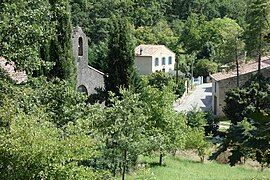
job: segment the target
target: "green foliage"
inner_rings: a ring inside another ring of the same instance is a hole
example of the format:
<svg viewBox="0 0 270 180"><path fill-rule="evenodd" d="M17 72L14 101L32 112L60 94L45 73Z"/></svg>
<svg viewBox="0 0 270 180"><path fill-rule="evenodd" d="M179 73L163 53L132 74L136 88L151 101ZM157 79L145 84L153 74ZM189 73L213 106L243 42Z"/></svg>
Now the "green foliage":
<svg viewBox="0 0 270 180"><path fill-rule="evenodd" d="M198 60L197 60L194 66L194 77L203 76L209 76L209 74L213 74L217 72L218 68L218 64L210 60L206 59L200 59Z"/></svg>
<svg viewBox="0 0 270 180"><path fill-rule="evenodd" d="M202 58L211 59L220 64L224 64L235 61L236 51L243 51L244 46L242 41L238 39L237 49L236 46L236 40L243 30L236 22L236 21L229 18L215 18L210 21L206 21L204 17L192 14L187 20L185 24L183 32L180 37L180 41L184 43L183 47L186 49L187 53L191 54L191 53L195 52L198 59L204 59Z"/></svg>
<svg viewBox="0 0 270 180"><path fill-rule="evenodd" d="M174 85L173 78L167 73L160 71L152 73L147 77L148 81L147 84L153 87L159 89L157 90L162 90L163 88L167 88L172 89Z"/></svg>
<svg viewBox="0 0 270 180"><path fill-rule="evenodd" d="M110 35L110 39L108 43L108 47L109 51L106 61L106 69L105 73L108 75L105 78L105 88L107 92L111 91L117 95L119 95L119 90L120 86L127 88L133 84L131 76L134 71L134 60L135 56L134 51L134 47L132 35L129 28L130 26L126 19L120 19L119 17L112 20Z"/></svg>
<svg viewBox="0 0 270 180"><path fill-rule="evenodd" d="M53 39L51 40L50 45L50 58L55 62L55 66L53 67L52 71L49 76L56 77L66 80L68 82L75 88L76 84L76 67L75 60L73 56L72 46L71 39L71 34L72 30L70 16L70 12L69 1L67 0L63 0L58 2L50 1L50 4L52 9L53 15L52 19L56 26L55 27L55 35Z"/></svg>
<svg viewBox="0 0 270 180"><path fill-rule="evenodd" d="M250 158L257 161L261 164L261 171L266 165L270 164L269 139L270 139L269 126L269 115L261 113L252 114L253 119L250 119L248 122L246 118L243 121L231 126L227 136L217 152L212 155L209 159L216 159L219 154L229 149L232 154L229 158L230 163L231 167L241 161L241 158ZM262 116L267 122L261 120Z"/></svg>
<svg viewBox="0 0 270 180"><path fill-rule="evenodd" d="M199 110L198 110L195 106L192 110L186 113L187 122L188 123L186 124L192 128L199 128L201 129L206 125L207 121L205 118L206 113Z"/></svg>
<svg viewBox="0 0 270 180"><path fill-rule="evenodd" d="M206 141L205 137L204 133L205 135L204 129L199 128L195 127L196 128L189 128L187 131L186 149L195 149L197 153L200 158L201 162L203 163L205 159L205 155L206 156L211 154L211 143L207 141Z"/></svg>
<svg viewBox="0 0 270 180"><path fill-rule="evenodd" d="M99 179L108 175L105 171L98 172L88 165L81 163L87 159L93 159L98 153L97 149L100 142L97 137L93 128L93 121L99 117L98 112L95 107L88 106L84 103L85 97L76 92L64 82L57 80L53 82L47 82L43 79L34 79L29 82L30 85L18 86L13 85L1 80L0 83L2 87L0 94L1 98L0 111L0 167L1 170L0 179L50 179L73 178Z"/></svg>
<svg viewBox="0 0 270 180"><path fill-rule="evenodd" d="M253 76L252 76L250 80L245 83L242 87L229 91L226 94L225 103L226 101L226 106L224 107L224 111L227 117L232 120L232 123L236 124L237 122L242 120L243 118L248 116L250 114L256 112L260 112L260 110L264 110L269 108L269 89L270 91L269 84L269 79L263 78L265 77L261 74L257 74Z"/></svg>
<svg viewBox="0 0 270 180"><path fill-rule="evenodd" d="M251 158L257 161L261 164L262 170L265 165L270 163L269 148L269 117L268 113L269 109L269 79L265 79L262 74L255 74L249 81L245 83L243 87L233 90L227 94L225 101L226 101L225 112L232 120L234 124L230 128L227 136L222 145L217 152L213 154L212 159L215 159L221 152L225 151L230 148L232 153L230 157L230 164L234 165L240 161L242 157L247 158ZM243 118L248 117L249 121Z"/></svg>
<svg viewBox="0 0 270 180"><path fill-rule="evenodd" d="M16 62L17 68L26 70L28 74L32 74L34 70L40 70L41 67L46 65L51 66L51 64L47 64L40 56L39 52L41 44L47 43L52 37L54 24L51 22L52 14L48 0L32 0L24 1L20 0L11 2L9 1L1 1L0 24L0 48L1 50L0 55L12 61Z"/></svg>
<svg viewBox="0 0 270 180"><path fill-rule="evenodd" d="M88 112L86 106L86 101L87 97L76 91L70 85L70 84L65 81L61 81L60 79L55 79L51 82L47 82L45 78L38 78L30 80L28 85L29 91L21 92L27 95L25 96L22 95L19 99L20 101L20 106L24 112L27 112L41 106L44 107L47 112L51 112L49 114L50 121L54 122L59 127L64 125L71 121L74 122L79 118L83 118L87 117Z"/></svg>
<svg viewBox="0 0 270 180"><path fill-rule="evenodd" d="M88 135L87 129L79 124L70 124L66 126L64 131L58 128L52 123L44 120L48 118L46 113L41 109L30 115L27 115L23 113L17 114L17 116L9 120L9 128L1 128L0 137L1 135L0 155L1 163L1 179L35 179L50 178L54 179L83 177L93 179L101 176L91 168L78 165L80 160L91 157L95 152L93 148L95 147L94 142Z"/></svg>
<svg viewBox="0 0 270 180"><path fill-rule="evenodd" d="M175 112L172 106L174 99L175 98L171 88L166 86L158 86L163 89L159 89L155 87L147 86L145 90L142 98L145 103L144 112L148 117L146 127L146 131L148 139L148 143L146 149L146 153L149 154L156 151L160 153L160 166L162 163L162 158L167 152L174 151L179 148L180 149L184 147L185 141L185 134L186 122L184 118Z"/></svg>
<svg viewBox="0 0 270 180"><path fill-rule="evenodd" d="M246 2L245 0L233 1L235 0L218 0L214 1L208 0L192 0L188 1L182 0L173 0L171 5L173 14L178 16L179 20L180 19L186 20L192 13L195 13L201 15L206 16L208 20L210 20L214 18L222 18L226 16L230 18L238 19L241 23L245 14Z"/></svg>
<svg viewBox="0 0 270 180"><path fill-rule="evenodd" d="M201 160L201 162L205 162L204 161L205 156L210 154L210 147L211 143L207 142L205 136L205 132L204 127L206 126L207 122L206 117L205 119L206 113L198 110L199 109L194 108L193 110L186 113L187 123L188 127L186 131L187 133L186 149L196 149L197 153Z"/></svg>
<svg viewBox="0 0 270 180"><path fill-rule="evenodd" d="M247 44L246 48L249 56L253 57L257 57L263 54L267 49L267 42L263 41L263 38L269 34L270 30L269 24L270 14L270 2L267 0L250 0L248 4L248 9L246 17L247 25L247 27L245 33L246 44Z"/></svg>
<svg viewBox="0 0 270 180"><path fill-rule="evenodd" d="M98 129L103 135L105 147L102 151L104 159L103 161L107 162L108 169L113 172L114 175L120 171L124 177L124 174L131 168L135 166L137 161L138 155L143 153L146 139L145 125L146 123L146 117L143 112L142 103L139 99L139 94L134 94L131 90L120 89L121 98L111 93L110 96L110 100L113 104L112 106L104 109L105 113L104 119L97 123Z"/></svg>

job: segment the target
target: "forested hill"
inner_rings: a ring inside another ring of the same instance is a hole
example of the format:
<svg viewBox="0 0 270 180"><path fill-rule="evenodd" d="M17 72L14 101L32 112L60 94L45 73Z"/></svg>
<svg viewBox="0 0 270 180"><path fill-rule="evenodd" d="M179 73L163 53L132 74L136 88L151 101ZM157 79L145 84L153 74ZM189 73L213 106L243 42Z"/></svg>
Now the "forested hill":
<svg viewBox="0 0 270 180"><path fill-rule="evenodd" d="M144 44L164 44L174 51L177 55L177 59L185 66L190 66L190 59L205 59L207 60L199 62L203 65L212 64L211 68L207 69L212 73L218 70L214 68L228 63L235 62L236 52L241 60L245 51L249 50L247 55L255 57L257 53L254 43L258 42L258 36L261 32L265 37L269 32L269 22L265 21L269 16L269 2L266 0L259 1L249 0L188 0L124 0L105 0L101 1L91 0L71 0L72 20L73 25L80 25L90 39L90 64L101 70L103 69L103 60L106 55L107 49L108 34L110 30L109 22L112 17L126 18L132 26L131 30L134 35L135 45ZM201 71L194 74L203 75ZM185 58L179 55L186 53ZM184 73L187 68L181 69ZM263 48L260 49L264 52Z"/></svg>
<svg viewBox="0 0 270 180"><path fill-rule="evenodd" d="M255 57L259 54L263 55L268 51L269 33L269 0L263 0L184 0L104 0L100 1L94 0L63 0L55 2L50 0L29 0L25 1L19 0L11 3L7 1L1 1L0 12L0 38L1 56L16 61L17 66L36 76L43 74L67 79L74 74L72 60L62 63L62 59L71 59L71 53L63 49L70 49L70 40L68 36L71 32L71 26L80 25L89 38L89 64L102 71L106 68L104 63L107 56L109 35L112 30L112 18L126 19L130 25L131 40L134 45L143 44L164 44L176 53L176 60L180 61L182 72L187 73L192 62L196 58L195 67L210 65L206 73L213 73L222 65L235 62L236 54L240 60L247 50L247 56ZM202 70L194 75L205 75ZM54 66L52 71L47 70ZM59 55L62 51L64 55Z"/></svg>

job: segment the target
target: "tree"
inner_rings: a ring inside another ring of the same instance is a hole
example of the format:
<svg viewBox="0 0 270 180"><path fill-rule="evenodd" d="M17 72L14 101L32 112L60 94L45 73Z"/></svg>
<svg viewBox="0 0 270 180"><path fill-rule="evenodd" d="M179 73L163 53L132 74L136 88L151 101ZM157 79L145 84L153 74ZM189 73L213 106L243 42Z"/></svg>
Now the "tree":
<svg viewBox="0 0 270 180"><path fill-rule="evenodd" d="M172 89L174 85L174 83L172 77L167 73L160 71L152 73L149 75L148 74L147 80L147 84L155 88L156 88L161 91L162 89L167 87L168 88L172 90Z"/></svg>
<svg viewBox="0 0 270 180"><path fill-rule="evenodd" d="M34 71L39 71L44 65L48 68L52 67L53 63L45 62L40 55L40 48L41 44L46 44L53 37L54 27L51 22L52 13L50 10L50 5L48 0L43 1L41 0L31 0L23 1L21 0L12 2L4 0L5 1L1 1L0 24L0 56L4 57L8 60L13 60L16 64L16 68L25 70L28 75L32 75Z"/></svg>
<svg viewBox="0 0 270 180"><path fill-rule="evenodd" d="M269 125L269 115L265 112L262 111L258 113L251 113L248 121L246 117L243 121L242 121L235 124L231 126L226 137L221 145L217 151L217 152L213 153L210 158L211 160L216 159L219 154L229 149L231 153L229 157L229 161L231 166L233 166L237 163L241 161L241 158L250 158L257 161L261 164L261 171L266 166L264 165L270 164L270 156L269 147L270 149L269 140L270 136Z"/></svg>
<svg viewBox="0 0 270 180"><path fill-rule="evenodd" d="M137 160L138 156L144 152L145 140L146 133L145 131L146 117L143 112L142 103L139 99L139 95L132 92L132 91L124 89L120 89L121 98L110 93L110 100L113 104L112 106L104 109L105 113L105 117L101 121L97 123L98 129L103 135L105 144L105 148L103 151L105 158L105 163L110 164L109 169L115 175L119 171L121 172L122 178L124 180L126 172L131 168L136 165Z"/></svg>
<svg viewBox="0 0 270 180"><path fill-rule="evenodd" d="M269 93L270 95L269 88L269 77L267 80L262 74L259 74L252 76L250 80L245 83L242 87L238 88L232 90L227 92L226 95L225 100L226 104L224 108L224 112L229 119L231 119L232 123L237 124L237 122L241 121L251 113L260 112L260 110L263 110L269 108Z"/></svg>
<svg viewBox="0 0 270 180"><path fill-rule="evenodd" d="M205 76L203 77L209 76L209 75L217 72L218 68L218 64L214 62L207 59L200 59L198 60L197 60L194 66L194 76L196 77L201 76Z"/></svg>
<svg viewBox="0 0 270 180"><path fill-rule="evenodd" d="M50 46L50 56L51 60L55 62L55 64L49 76L56 77L66 80L75 88L76 84L76 66L72 51L71 34L72 30L70 18L70 12L69 1L67 0L62 0L57 2L55 1L50 1L50 4L52 9L52 13L53 15L52 20L55 24L55 34L54 39L52 39L49 46Z"/></svg>
<svg viewBox="0 0 270 180"><path fill-rule="evenodd" d="M61 178L70 179L68 178L84 179L104 178L109 175L102 170L98 172L91 167L83 163L86 160L90 161L99 154L97 148L99 144L98 135L94 133L92 123L95 122L91 120L100 117L95 107L86 106L84 102L85 98L72 88L66 86L58 85L59 81L52 83L36 79L29 83L30 85L15 86L0 78L0 84L1 88L0 95L1 99L0 108L0 163L1 169L0 178L3 179L57 179ZM55 96L55 91L67 88L61 92L63 97Z"/></svg>
<svg viewBox="0 0 270 180"><path fill-rule="evenodd" d="M235 62L235 58L236 50L235 46L236 42L236 39L238 39L238 47L237 51L243 51L244 48L242 40L239 37L243 30L236 22L236 21L229 18L215 18L210 21L206 21L204 17L193 14L187 19L185 24L183 32L180 37L179 41L184 43L183 46L188 54L196 53L197 59L210 59L217 63L221 65L233 62Z"/></svg>
<svg viewBox="0 0 270 180"><path fill-rule="evenodd" d="M202 163L204 162L205 156L209 154L210 153L209 149L210 147L210 143L206 141L205 133L205 129L204 128L206 127L207 121L205 117L206 115L205 113L200 111L194 107L193 109L185 114L185 116L187 120L187 127L188 125L187 132L187 137L186 144L185 148L190 149L196 149L197 152L199 157L200 157Z"/></svg>
<svg viewBox="0 0 270 180"><path fill-rule="evenodd" d="M133 83L132 80L131 75L134 71L134 57L135 59L133 39L129 27L129 25L126 19L114 18L111 25L110 39L108 45L109 52L106 61L106 72L107 76L105 76L105 88L107 92L111 91L117 95L119 95L119 89L122 85L122 87L127 88Z"/></svg>
<svg viewBox="0 0 270 180"><path fill-rule="evenodd" d="M232 0L219 0L215 1L207 0L192 0L188 1L184 0L172 0L172 5L171 3L169 14L166 16L177 16L178 19L185 20L193 13L200 15L206 16L207 20L210 20L214 18L219 18L228 17L239 21L241 24L244 23L243 16L244 18L246 7L246 1L244 0L240 0L236 1Z"/></svg>
<svg viewBox="0 0 270 180"><path fill-rule="evenodd" d="M169 76L162 72L157 72L148 76L146 83L147 84L142 94L142 98L144 103L144 112L147 116L146 135L148 139L148 143L146 147L146 154L150 154L154 151L155 152L159 152L160 156L159 165L162 165L163 157L167 152L174 151L179 148L183 148L185 141L185 129L186 125L183 117L175 112L172 105L174 101L175 97L173 90L173 81Z"/></svg>
<svg viewBox="0 0 270 180"><path fill-rule="evenodd" d="M267 36L270 31L270 26L269 22L270 14L270 2L267 0L250 0L249 2L248 9L246 17L246 20L248 25L245 32L246 40L246 48L249 56L258 58L258 72L260 72L260 69L261 57L266 50L266 42L262 39L266 36Z"/></svg>

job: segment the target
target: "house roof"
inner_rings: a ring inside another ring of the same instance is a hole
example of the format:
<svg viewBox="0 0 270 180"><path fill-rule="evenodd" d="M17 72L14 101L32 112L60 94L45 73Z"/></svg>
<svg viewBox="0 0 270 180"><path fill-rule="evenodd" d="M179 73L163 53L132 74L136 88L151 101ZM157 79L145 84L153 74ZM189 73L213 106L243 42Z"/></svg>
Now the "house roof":
<svg viewBox="0 0 270 180"><path fill-rule="evenodd" d="M249 73L254 72L258 70L258 62L256 61L257 62L253 62L246 64L241 65L239 69L239 73L240 75ZM221 72L211 75L212 78L216 81L218 81L234 77L238 76L237 75L237 73L236 68L235 70L227 72ZM267 57L263 57L261 61L261 69L263 69L270 68L270 58L269 56Z"/></svg>
<svg viewBox="0 0 270 180"><path fill-rule="evenodd" d="M10 75L11 79L12 79L18 83L16 84L19 84L27 82L27 76L25 71L16 71L15 68L16 67L14 62L7 61L5 58L1 57L0 58L0 67L2 68Z"/></svg>
<svg viewBox="0 0 270 180"><path fill-rule="evenodd" d="M153 56L159 53L168 52L172 53L173 54L174 54L171 50L164 45L140 45L135 48L135 55L138 56Z"/></svg>

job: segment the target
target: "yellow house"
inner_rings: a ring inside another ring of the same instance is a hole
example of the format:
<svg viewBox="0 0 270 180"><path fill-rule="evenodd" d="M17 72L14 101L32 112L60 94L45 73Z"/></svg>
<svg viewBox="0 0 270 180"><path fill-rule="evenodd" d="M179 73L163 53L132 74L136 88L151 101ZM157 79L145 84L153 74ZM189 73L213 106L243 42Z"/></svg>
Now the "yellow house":
<svg viewBox="0 0 270 180"><path fill-rule="evenodd" d="M145 75L147 75L153 72L160 71L168 72L174 70L175 60L175 53L174 53L164 45L140 45L135 48L135 65L137 68L140 74Z"/></svg>
<svg viewBox="0 0 270 180"><path fill-rule="evenodd" d="M225 105L225 93L230 90L237 87L237 73L235 69L234 71L226 72L222 72L211 75L212 81L212 110L214 114L220 117L226 116L224 115L223 109ZM243 85L244 83L250 79L251 75L257 73L258 67L258 62L250 62L252 63L245 64L239 67L239 86ZM270 77L270 57L263 57L261 63L261 73L266 77Z"/></svg>

